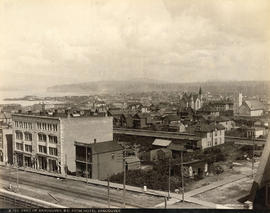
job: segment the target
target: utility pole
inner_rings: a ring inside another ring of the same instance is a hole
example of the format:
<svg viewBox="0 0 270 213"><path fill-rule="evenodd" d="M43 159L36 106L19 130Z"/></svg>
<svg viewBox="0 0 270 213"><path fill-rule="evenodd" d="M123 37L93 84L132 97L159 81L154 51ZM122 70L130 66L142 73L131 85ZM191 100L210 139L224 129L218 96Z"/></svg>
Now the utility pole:
<svg viewBox="0 0 270 213"><path fill-rule="evenodd" d="M252 134L253 147L252 150L252 178L254 178L254 159L255 145L255 128L253 123L253 128L254 132Z"/></svg>
<svg viewBox="0 0 270 213"><path fill-rule="evenodd" d="M169 158L169 165L168 178L168 201L170 198L170 183L171 169L171 158Z"/></svg>
<svg viewBox="0 0 270 213"><path fill-rule="evenodd" d="M124 147L123 158L123 173L124 171L123 177L124 175L123 180L123 208L125 208L126 203L125 199L126 185L126 147Z"/></svg>
<svg viewBox="0 0 270 213"><path fill-rule="evenodd" d="M107 176L107 180L108 194L108 208L110 208L110 183L109 176Z"/></svg>
<svg viewBox="0 0 270 213"><path fill-rule="evenodd" d="M87 161L87 147L86 145L86 150L85 154L86 160L86 171L85 169L86 177L86 183L88 183L88 174Z"/></svg>
<svg viewBox="0 0 270 213"><path fill-rule="evenodd" d="M18 169L19 165L18 166L18 161L16 161L17 168L16 169L17 183L17 193L19 190L19 176L18 171L19 173Z"/></svg>
<svg viewBox="0 0 270 213"><path fill-rule="evenodd" d="M183 166L183 150L181 153L181 180L182 186L181 184L182 188L182 202L184 202L184 181Z"/></svg>

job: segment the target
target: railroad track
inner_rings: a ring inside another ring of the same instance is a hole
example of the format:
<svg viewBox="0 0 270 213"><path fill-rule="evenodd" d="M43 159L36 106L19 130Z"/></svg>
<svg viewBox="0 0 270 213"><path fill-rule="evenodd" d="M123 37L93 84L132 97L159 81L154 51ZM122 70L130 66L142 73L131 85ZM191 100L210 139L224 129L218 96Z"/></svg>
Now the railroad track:
<svg viewBox="0 0 270 213"><path fill-rule="evenodd" d="M86 187L89 187L89 192L82 191L74 186L66 186L64 185L65 181L54 183L50 183L50 185L49 186L47 182L45 183L43 182L39 179L38 181L26 178L26 179L21 176L20 177L19 183L20 182L24 185L32 186L33 187L37 187L37 185L40 189L44 189L51 192L56 193L63 194L69 196L86 200L88 199L89 200L104 204L107 204L107 193L108 192L103 189L102 190L97 187L95 187L95 191L88 186ZM110 196L111 206L122 207L122 196L111 191ZM140 208L146 208L150 206L141 205L141 201L139 204L135 199L131 199L127 197L126 198L126 205L131 207ZM1 173L0 178L4 180L9 181L16 183L16 177L11 177L7 175L2 174ZM56 178L54 179L58 181Z"/></svg>

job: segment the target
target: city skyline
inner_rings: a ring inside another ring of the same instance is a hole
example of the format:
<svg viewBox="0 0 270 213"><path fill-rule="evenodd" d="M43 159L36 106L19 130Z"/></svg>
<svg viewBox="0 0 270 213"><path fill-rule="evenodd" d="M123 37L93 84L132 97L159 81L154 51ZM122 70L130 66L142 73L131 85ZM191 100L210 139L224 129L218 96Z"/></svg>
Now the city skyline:
<svg viewBox="0 0 270 213"><path fill-rule="evenodd" d="M112 1L103 0L97 1L16 1L8 1L2 0L0 4L0 56L1 64L0 69L1 87L31 86L44 88L53 85L108 80L154 79L167 82L191 82L221 80L225 81L240 80L270 80L269 69L270 65L269 42L270 34L266 24L270 17L269 13L270 3L263 0L259 2L238 0L234 1L173 1L169 0L159 1L122 1L118 0Z"/></svg>

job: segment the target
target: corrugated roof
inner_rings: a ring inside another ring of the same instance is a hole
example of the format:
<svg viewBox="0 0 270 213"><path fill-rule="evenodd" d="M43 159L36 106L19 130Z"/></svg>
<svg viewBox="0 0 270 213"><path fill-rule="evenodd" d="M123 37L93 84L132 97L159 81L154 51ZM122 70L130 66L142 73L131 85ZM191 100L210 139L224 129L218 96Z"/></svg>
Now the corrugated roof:
<svg viewBox="0 0 270 213"><path fill-rule="evenodd" d="M260 110L264 109L264 106L260 101L256 100L246 100L245 102L247 106L248 106L250 110Z"/></svg>
<svg viewBox="0 0 270 213"><path fill-rule="evenodd" d="M161 146L166 147L170 145L171 143L171 141L169 140L159 139L155 139L152 145Z"/></svg>

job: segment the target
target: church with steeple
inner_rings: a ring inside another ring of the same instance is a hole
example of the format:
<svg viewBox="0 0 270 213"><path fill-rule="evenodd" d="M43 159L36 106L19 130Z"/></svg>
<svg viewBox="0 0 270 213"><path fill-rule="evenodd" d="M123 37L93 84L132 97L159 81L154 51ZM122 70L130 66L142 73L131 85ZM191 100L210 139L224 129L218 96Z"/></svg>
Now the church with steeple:
<svg viewBox="0 0 270 213"><path fill-rule="evenodd" d="M180 101L180 105L183 107L189 107L196 111L200 109L201 108L203 104L203 101L202 90L200 86L198 94L196 93L189 93L191 94L184 93L181 98Z"/></svg>

